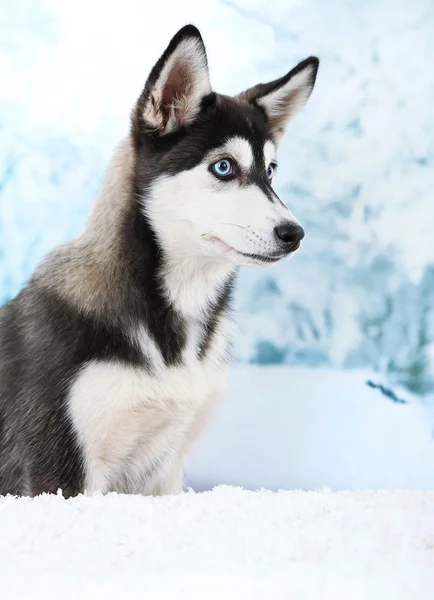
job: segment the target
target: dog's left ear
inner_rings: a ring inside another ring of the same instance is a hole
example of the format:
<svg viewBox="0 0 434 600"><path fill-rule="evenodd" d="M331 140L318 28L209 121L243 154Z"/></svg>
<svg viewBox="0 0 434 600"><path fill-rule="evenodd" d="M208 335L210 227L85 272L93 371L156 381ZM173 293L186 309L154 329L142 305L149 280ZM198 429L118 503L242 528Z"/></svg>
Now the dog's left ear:
<svg viewBox="0 0 434 600"><path fill-rule="evenodd" d="M186 25L172 39L169 45L152 70L137 104L133 120L133 124L146 134L161 135L171 132L182 126L190 124L196 117L200 111L202 99L211 92L206 52L202 38L197 28L192 25Z"/></svg>
<svg viewBox="0 0 434 600"><path fill-rule="evenodd" d="M240 94L239 98L257 105L264 110L269 122L274 139L277 143L282 136L288 123L303 107L307 101L314 87L319 64L318 57L308 57L283 77L267 84L260 84Z"/></svg>

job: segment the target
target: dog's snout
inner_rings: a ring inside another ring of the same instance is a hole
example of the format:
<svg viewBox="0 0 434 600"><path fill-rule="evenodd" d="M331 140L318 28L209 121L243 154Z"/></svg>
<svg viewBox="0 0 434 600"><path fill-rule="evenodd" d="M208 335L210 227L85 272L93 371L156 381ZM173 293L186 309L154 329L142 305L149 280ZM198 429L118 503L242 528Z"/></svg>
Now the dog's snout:
<svg viewBox="0 0 434 600"><path fill-rule="evenodd" d="M291 222L285 222L275 227L274 231L275 235L282 244L283 242L289 251L295 251L299 246L301 241L304 237L305 234L303 228L299 224Z"/></svg>

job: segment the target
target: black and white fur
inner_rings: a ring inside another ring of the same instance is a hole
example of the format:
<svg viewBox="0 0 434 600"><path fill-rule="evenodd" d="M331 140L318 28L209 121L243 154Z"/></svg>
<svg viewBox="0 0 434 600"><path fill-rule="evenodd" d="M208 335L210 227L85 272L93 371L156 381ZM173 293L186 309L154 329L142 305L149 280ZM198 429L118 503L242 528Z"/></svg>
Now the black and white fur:
<svg viewBox="0 0 434 600"><path fill-rule="evenodd" d="M103 186L81 237L54 250L40 265L23 291L0 310L0 494L37 494L61 490L66 497L84 492L113 491L154 495L180 492L183 487L183 470L187 454L208 419L225 386L231 323L229 311L233 281L238 265L268 266L298 248L304 231L273 191L269 177L276 162L275 149L288 121L303 107L313 89L318 65L316 57L308 58L279 80L257 86L234 98L216 94L210 86L205 48L197 28L188 25L176 34L152 71L133 112L130 134L120 145L108 169ZM233 171L229 178L218 178L213 166L220 160L230 161Z"/></svg>

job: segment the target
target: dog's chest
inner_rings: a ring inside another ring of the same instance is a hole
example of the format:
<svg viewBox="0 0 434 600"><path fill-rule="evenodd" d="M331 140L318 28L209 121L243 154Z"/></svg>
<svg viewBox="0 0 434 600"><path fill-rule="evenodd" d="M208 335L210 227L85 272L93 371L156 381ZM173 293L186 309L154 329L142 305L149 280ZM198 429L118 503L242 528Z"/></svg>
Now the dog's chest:
<svg viewBox="0 0 434 600"><path fill-rule="evenodd" d="M206 356L200 360L196 351L196 339L192 336L179 364L169 367L165 366L158 350L143 330L138 337L151 368L143 368L116 362L92 361L85 366L71 389L69 406L70 414L84 454L86 487L88 491L111 491L145 493L153 493L163 485L162 480L170 477L170 471L174 469L195 431L200 430L200 421L210 405L214 404L224 387L227 367L224 358L228 338L223 331L218 332Z"/></svg>

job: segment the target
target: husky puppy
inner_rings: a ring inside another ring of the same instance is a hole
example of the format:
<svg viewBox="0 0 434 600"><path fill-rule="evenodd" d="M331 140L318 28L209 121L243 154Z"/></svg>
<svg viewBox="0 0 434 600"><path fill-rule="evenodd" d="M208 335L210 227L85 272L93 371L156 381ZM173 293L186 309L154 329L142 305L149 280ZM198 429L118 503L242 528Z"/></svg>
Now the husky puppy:
<svg viewBox="0 0 434 600"><path fill-rule="evenodd" d="M183 489L183 471L190 448L205 425L224 388L228 361L231 291L238 266L267 267L298 249L305 232L273 190L272 181L277 168L276 147L289 120L302 108L313 90L319 59L308 57L282 78L251 88L235 98L217 94L211 90L204 43L198 30L190 24L178 32L152 70L133 111L130 133L117 149L82 235L52 252L41 263L22 292L0 310L0 494L31 495L61 491L65 497L95 491L152 495L178 493Z"/></svg>

